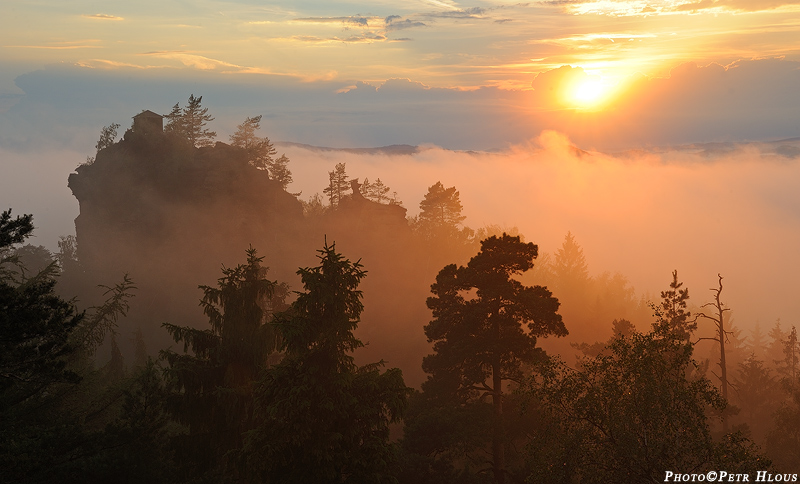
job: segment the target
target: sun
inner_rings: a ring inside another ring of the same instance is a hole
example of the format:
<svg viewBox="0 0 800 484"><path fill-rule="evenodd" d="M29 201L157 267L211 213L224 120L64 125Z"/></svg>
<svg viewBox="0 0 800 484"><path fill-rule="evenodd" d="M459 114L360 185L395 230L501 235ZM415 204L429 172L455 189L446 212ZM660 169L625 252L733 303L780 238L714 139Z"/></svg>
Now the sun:
<svg viewBox="0 0 800 484"><path fill-rule="evenodd" d="M580 108L590 108L597 107L604 100L607 93L606 85L605 87L600 79L589 78L576 83L568 94L570 102Z"/></svg>

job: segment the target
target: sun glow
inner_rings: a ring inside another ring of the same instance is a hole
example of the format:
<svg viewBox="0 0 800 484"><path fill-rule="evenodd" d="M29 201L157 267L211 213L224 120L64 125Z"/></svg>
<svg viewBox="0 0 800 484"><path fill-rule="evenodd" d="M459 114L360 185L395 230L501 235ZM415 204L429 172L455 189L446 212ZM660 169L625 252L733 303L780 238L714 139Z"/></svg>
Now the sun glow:
<svg viewBox="0 0 800 484"><path fill-rule="evenodd" d="M570 103L581 108L597 108L607 98L608 88L598 79L593 79L589 78L578 83L566 94Z"/></svg>

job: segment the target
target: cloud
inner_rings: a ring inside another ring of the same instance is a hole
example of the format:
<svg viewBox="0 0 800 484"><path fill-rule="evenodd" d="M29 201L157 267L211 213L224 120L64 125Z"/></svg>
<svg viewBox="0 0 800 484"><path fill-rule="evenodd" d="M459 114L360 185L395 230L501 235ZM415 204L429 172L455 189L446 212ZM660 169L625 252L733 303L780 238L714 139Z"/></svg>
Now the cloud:
<svg viewBox="0 0 800 484"><path fill-rule="evenodd" d="M347 16L341 16L337 17L312 17L298 18L294 19L294 22L310 23L315 24L337 24L349 27L369 27L370 21L378 20L378 17Z"/></svg>
<svg viewBox="0 0 800 484"><path fill-rule="evenodd" d="M392 15L385 18L385 28L386 32L408 29L409 28L424 27L427 25L422 22L409 19L405 19L401 20L403 18L398 15Z"/></svg>
<svg viewBox="0 0 800 484"><path fill-rule="evenodd" d="M86 14L82 15L82 17L90 19L99 20L105 20L120 21L125 19L122 17L112 15L104 14L95 14L87 15Z"/></svg>
<svg viewBox="0 0 800 484"><path fill-rule="evenodd" d="M329 37L307 36L293 36L292 39L302 42L315 43L368 43L388 40L383 34L367 31L359 34L351 35L345 37L333 36Z"/></svg>
<svg viewBox="0 0 800 484"><path fill-rule="evenodd" d="M45 44L29 45L6 45L3 47L14 48L39 49L54 50L94 49L102 47L99 39L84 39L82 40L54 42Z"/></svg>
<svg viewBox="0 0 800 484"><path fill-rule="evenodd" d="M220 68L232 68L238 70L243 69L243 67L235 64L184 51L153 51L143 53L138 55L144 56L148 56L165 59L172 59L177 60L186 66L204 70L212 70Z"/></svg>
<svg viewBox="0 0 800 484"><path fill-rule="evenodd" d="M460 9L456 9L438 12L428 12L423 15L434 18L472 19L486 18L487 9L482 7L471 7L473 8Z"/></svg>

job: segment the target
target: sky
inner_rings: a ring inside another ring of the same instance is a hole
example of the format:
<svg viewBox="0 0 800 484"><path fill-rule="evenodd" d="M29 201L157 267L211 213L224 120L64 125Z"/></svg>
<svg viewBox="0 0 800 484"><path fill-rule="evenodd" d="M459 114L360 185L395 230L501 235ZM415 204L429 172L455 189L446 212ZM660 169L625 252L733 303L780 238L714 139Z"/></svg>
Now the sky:
<svg viewBox="0 0 800 484"><path fill-rule="evenodd" d="M796 248L800 242L799 157L800 115L800 0L554 0L519 3L436 0L400 1L172 1L4 0L0 5L0 205L13 207L16 213L33 213L38 227L35 243L54 248L58 235L73 233L78 206L66 185L67 175L93 152L101 128L114 122L129 128L132 116L145 109L164 114L194 93L216 118L211 125L223 142L247 116L263 115L262 134L275 141L341 148L410 144L426 148L412 157L376 157L288 148L296 181L289 190L309 195L320 190L335 161L347 161L353 176L379 177L397 190L412 216L427 186L439 181L460 188L470 226L495 223L517 226L551 253L569 229L579 238L598 270L619 270L632 279L639 292L654 291L669 281L671 269L686 266L693 286L713 287L717 272L730 272L735 295L757 294L763 301L748 314L788 315L800 308L767 299L769 292L787 297L788 271L800 272ZM758 270L749 263L764 259Z"/></svg>
<svg viewBox="0 0 800 484"><path fill-rule="evenodd" d="M216 129L224 139L246 115L263 114L265 131L278 140L339 147L426 143L457 150L497 150L534 138L547 129L559 130L584 147L612 150L697 142L759 140L798 136L800 0L553 0L518 3L436 0L354 2L350 1L91 1L5 0L0 7L0 147L18 151L45 146L84 148L101 127L116 121L127 128L131 116L146 108L161 113L194 93L217 115Z"/></svg>

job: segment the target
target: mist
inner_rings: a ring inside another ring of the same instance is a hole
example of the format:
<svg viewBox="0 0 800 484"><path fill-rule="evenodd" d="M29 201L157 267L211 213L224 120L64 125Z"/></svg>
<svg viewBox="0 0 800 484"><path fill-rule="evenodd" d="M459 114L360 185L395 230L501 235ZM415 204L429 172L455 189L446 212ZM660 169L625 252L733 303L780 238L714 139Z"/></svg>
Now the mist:
<svg viewBox="0 0 800 484"><path fill-rule="evenodd" d="M787 320L800 309L791 280L800 270L800 259L795 249L800 245L800 196L795 187L800 175L800 159L776 153L794 153L798 140L777 143L686 146L656 151L637 151L608 154L582 151L561 133L545 132L529 143L496 153L456 152L430 146L410 155L371 154L280 146L292 160L295 181L289 191L301 192L304 199L326 187L328 173L336 163L346 163L349 176L381 180L397 192L412 217L418 212L418 204L429 186L437 181L458 188L467 218L464 224L476 229L490 224L517 228L529 240L539 245L540 252L554 253L569 230L583 248L591 273L618 272L628 278L639 296L651 294L653 300L668 286L672 271L677 269L697 306L709 300L719 272L725 279L724 301L732 308L735 325L746 328L758 321L766 325L781 317Z"/></svg>

